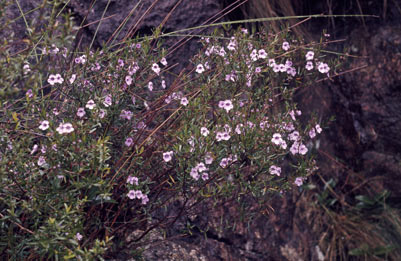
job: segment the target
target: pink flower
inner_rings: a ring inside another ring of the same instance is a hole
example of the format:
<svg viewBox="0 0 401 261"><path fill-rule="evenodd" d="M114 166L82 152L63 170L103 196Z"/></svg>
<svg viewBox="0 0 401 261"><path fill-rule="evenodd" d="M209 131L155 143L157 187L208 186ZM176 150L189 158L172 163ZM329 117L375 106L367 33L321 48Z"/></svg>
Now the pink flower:
<svg viewBox="0 0 401 261"><path fill-rule="evenodd" d="M90 110L94 109L95 106L96 108L96 105L94 101L93 100L89 100L86 105L85 107L89 109Z"/></svg>
<svg viewBox="0 0 401 261"><path fill-rule="evenodd" d="M173 155L173 151L170 151L163 153L163 159L166 163L167 162L171 161Z"/></svg>
<svg viewBox="0 0 401 261"><path fill-rule="evenodd" d="M169 104L170 103L172 99L171 95L169 96L164 100L166 104Z"/></svg>
<svg viewBox="0 0 401 261"><path fill-rule="evenodd" d="M106 111L102 109L100 109L99 112L99 118L102 119L105 117L106 113Z"/></svg>
<svg viewBox="0 0 401 261"><path fill-rule="evenodd" d="M52 113L53 111L53 114L57 116L59 113L58 109L57 108L53 108Z"/></svg>
<svg viewBox="0 0 401 261"><path fill-rule="evenodd" d="M146 205L149 201L149 199L147 195L145 193L143 196L142 194L141 203L142 205Z"/></svg>
<svg viewBox="0 0 401 261"><path fill-rule="evenodd" d="M242 133L243 127L244 126L241 122L239 125L238 123L235 129L235 132L239 135Z"/></svg>
<svg viewBox="0 0 401 261"><path fill-rule="evenodd" d="M196 166L196 167L198 171L199 172L203 172L208 170L205 165L205 164L201 162L202 163L198 163Z"/></svg>
<svg viewBox="0 0 401 261"><path fill-rule="evenodd" d="M234 109L233 103L229 100L225 100L224 104L224 108L228 113L233 107Z"/></svg>
<svg viewBox="0 0 401 261"><path fill-rule="evenodd" d="M61 123L57 129L55 130L60 134L66 134L70 133L74 131L74 129L71 123Z"/></svg>
<svg viewBox="0 0 401 261"><path fill-rule="evenodd" d="M136 127L139 129L143 129L146 128L146 124L142 121L138 122Z"/></svg>
<svg viewBox="0 0 401 261"><path fill-rule="evenodd" d="M124 65L124 61L122 59L118 59L118 65L119 67L123 67Z"/></svg>
<svg viewBox="0 0 401 261"><path fill-rule="evenodd" d="M285 65L284 64L280 64L278 65L279 67L279 71L282 72L286 72L287 69Z"/></svg>
<svg viewBox="0 0 401 261"><path fill-rule="evenodd" d="M32 89L30 89L26 92L26 96L30 98L34 97L33 96L33 94Z"/></svg>
<svg viewBox="0 0 401 261"><path fill-rule="evenodd" d="M81 108L78 108L76 115L80 118L82 118L86 113L84 108L83 107L79 107Z"/></svg>
<svg viewBox="0 0 401 261"><path fill-rule="evenodd" d="M72 74L71 78L69 80L70 84L73 84L76 78L76 74Z"/></svg>
<svg viewBox="0 0 401 261"><path fill-rule="evenodd" d="M134 185L132 184L138 185L138 178L130 175L130 177L129 175L126 182L132 185Z"/></svg>
<svg viewBox="0 0 401 261"><path fill-rule="evenodd" d="M313 60L314 56L314 52L312 51L308 51L305 56L307 61Z"/></svg>
<svg viewBox="0 0 401 261"><path fill-rule="evenodd" d="M188 99L186 97L182 97L184 98L181 98L180 104L184 106L187 106L188 104Z"/></svg>
<svg viewBox="0 0 401 261"><path fill-rule="evenodd" d="M294 120L295 121L296 120L295 115L294 109L293 111L292 109L289 113L293 121Z"/></svg>
<svg viewBox="0 0 401 261"><path fill-rule="evenodd" d="M275 60L273 59L269 59L268 61L269 67L274 67L272 66L276 65Z"/></svg>
<svg viewBox="0 0 401 261"><path fill-rule="evenodd" d="M128 74L125 78L125 82L128 86L132 84L132 77L129 75Z"/></svg>
<svg viewBox="0 0 401 261"><path fill-rule="evenodd" d="M199 175L198 170L195 166L194 168L192 168L190 172L190 176L194 179L197 180L199 179Z"/></svg>
<svg viewBox="0 0 401 261"><path fill-rule="evenodd" d="M294 182L295 185L300 186L303 184L303 178L301 177L297 177Z"/></svg>
<svg viewBox="0 0 401 261"><path fill-rule="evenodd" d="M227 124L225 124L224 127L225 132L230 133L232 131L231 127Z"/></svg>
<svg viewBox="0 0 401 261"><path fill-rule="evenodd" d="M24 75L28 74L31 70L29 64L24 64L23 68L24 74Z"/></svg>
<svg viewBox="0 0 401 261"><path fill-rule="evenodd" d="M233 110L233 105L231 101L232 100L227 100L223 101L219 101L219 105L218 103L219 108L224 108L228 113L232 108Z"/></svg>
<svg viewBox="0 0 401 261"><path fill-rule="evenodd" d="M33 155L36 151L37 153L38 147L38 146L39 145L35 144L32 149L30 153L30 155Z"/></svg>
<svg viewBox="0 0 401 261"><path fill-rule="evenodd" d="M55 74L57 75L50 74L48 80L47 80L50 85L53 85L57 83L62 84L64 80L61 76L60 74Z"/></svg>
<svg viewBox="0 0 401 261"><path fill-rule="evenodd" d="M313 69L314 66L313 65L312 61L307 61L306 66L305 64L305 69L309 71Z"/></svg>
<svg viewBox="0 0 401 261"><path fill-rule="evenodd" d="M168 63L167 62L166 58L163 57L160 62L162 65L167 66Z"/></svg>
<svg viewBox="0 0 401 261"><path fill-rule="evenodd" d="M55 75L51 74L50 74L48 79L47 82L51 85L53 86L56 82L57 83Z"/></svg>
<svg viewBox="0 0 401 261"><path fill-rule="evenodd" d="M158 75L160 74L160 70L161 70L158 64L156 63L155 62L152 66L152 70Z"/></svg>
<svg viewBox="0 0 401 261"><path fill-rule="evenodd" d="M130 137L126 139L125 142L125 146L130 147L133 143L133 139Z"/></svg>
<svg viewBox="0 0 401 261"><path fill-rule="evenodd" d="M269 168L269 171L271 175L275 175L280 176L281 174L281 167L280 167L273 165Z"/></svg>
<svg viewBox="0 0 401 261"><path fill-rule="evenodd" d="M144 194L143 195L142 191L138 190L136 190L136 197L137 199L141 199L142 198Z"/></svg>
<svg viewBox="0 0 401 261"><path fill-rule="evenodd" d="M99 71L101 68L100 64L96 62L94 66L91 67L91 70L94 71Z"/></svg>
<svg viewBox="0 0 401 261"><path fill-rule="evenodd" d="M75 237L78 241L82 240L83 236L78 232L79 233L76 233Z"/></svg>
<svg viewBox="0 0 401 261"><path fill-rule="evenodd" d="M149 81L148 86L149 91L153 91L153 84L154 83L150 82Z"/></svg>
<svg viewBox="0 0 401 261"><path fill-rule="evenodd" d="M231 51L235 50L236 48L236 42L234 41L229 41L231 42L227 45L227 49Z"/></svg>
<svg viewBox="0 0 401 261"><path fill-rule="evenodd" d="M216 136L216 140L218 141L222 141L223 140L228 141L230 138L231 137L228 132L217 132Z"/></svg>
<svg viewBox="0 0 401 261"><path fill-rule="evenodd" d="M130 190L127 195L131 200L136 198L136 190Z"/></svg>
<svg viewBox="0 0 401 261"><path fill-rule="evenodd" d="M130 120L132 116L132 112L128 110L126 111L127 110L122 110L120 114L120 118L128 120Z"/></svg>
<svg viewBox="0 0 401 261"><path fill-rule="evenodd" d="M260 59L264 59L267 58L267 54L265 50L264 49L260 49L258 52L258 56Z"/></svg>
<svg viewBox="0 0 401 261"><path fill-rule="evenodd" d="M221 141L222 139L222 135L223 137L222 132L217 132L216 135L216 139L217 141Z"/></svg>
<svg viewBox="0 0 401 261"><path fill-rule="evenodd" d="M81 57L80 55L80 62L81 64L85 64L87 60L87 56L86 55L82 55Z"/></svg>
<svg viewBox="0 0 401 261"><path fill-rule="evenodd" d="M137 63L135 62L133 62L132 65L131 64L128 68L128 71L129 75L133 75L135 73L139 70L139 67Z"/></svg>
<svg viewBox="0 0 401 261"><path fill-rule="evenodd" d="M202 181L203 180L205 181L209 179L209 177L208 173L204 172L201 174Z"/></svg>
<svg viewBox="0 0 401 261"><path fill-rule="evenodd" d="M318 68L319 72L324 73L328 73L330 69L330 67L325 63L320 63L318 66Z"/></svg>
<svg viewBox="0 0 401 261"><path fill-rule="evenodd" d="M293 68L288 68L287 70L287 74L292 76L293 78L295 76L297 72L295 68L291 67Z"/></svg>
<svg viewBox="0 0 401 261"><path fill-rule="evenodd" d="M60 74L56 74L55 77L56 84L57 83L62 84L64 80L61 76Z"/></svg>
<svg viewBox="0 0 401 261"><path fill-rule="evenodd" d="M246 122L248 128L251 129L252 129L256 126L255 125L253 122L249 121Z"/></svg>
<svg viewBox="0 0 401 261"><path fill-rule="evenodd" d="M282 141L283 141L280 134L279 133L275 133L274 135L273 133L273 137L271 141L275 144L277 145L281 145Z"/></svg>
<svg viewBox="0 0 401 261"><path fill-rule="evenodd" d="M283 126L284 130L288 131L289 132L293 131L295 128L292 122L288 122L290 123L284 123Z"/></svg>
<svg viewBox="0 0 401 261"><path fill-rule="evenodd" d="M200 74L204 72L205 70L203 65L202 64L198 64L196 70L196 72Z"/></svg>
<svg viewBox="0 0 401 261"><path fill-rule="evenodd" d="M206 153L205 158L205 164L209 165L212 164L213 160L213 158L211 154L212 153Z"/></svg>
<svg viewBox="0 0 401 261"><path fill-rule="evenodd" d="M228 158L223 158L220 163L219 165L221 166L219 167L226 168L230 162L230 159Z"/></svg>
<svg viewBox="0 0 401 261"><path fill-rule="evenodd" d="M310 138L312 138L313 139L316 135L315 129L313 128L309 131L308 135L309 133Z"/></svg>
<svg viewBox="0 0 401 261"><path fill-rule="evenodd" d="M300 144L299 147L299 154L304 155L308 152L308 151L307 147L303 144Z"/></svg>
<svg viewBox="0 0 401 261"><path fill-rule="evenodd" d="M205 127L201 127L200 131L202 136L206 136L204 137L208 136L209 132L209 130Z"/></svg>
<svg viewBox="0 0 401 261"><path fill-rule="evenodd" d="M288 136L290 140L294 141L298 141L300 138L299 132L297 131L292 132L289 136Z"/></svg>
<svg viewBox="0 0 401 261"><path fill-rule="evenodd" d="M227 54L226 53L223 47L221 47L220 51L218 53L219 56L223 57Z"/></svg>
<svg viewBox="0 0 401 261"><path fill-rule="evenodd" d="M282 49L286 51L290 49L290 44L287 42L283 42L282 47Z"/></svg>
<svg viewBox="0 0 401 261"><path fill-rule="evenodd" d="M46 163L44 156L40 156L38 160L37 165L40 167L44 166Z"/></svg>
<svg viewBox="0 0 401 261"><path fill-rule="evenodd" d="M253 61L257 61L259 57L258 56L257 50L255 49L251 52L250 56L252 60Z"/></svg>
<svg viewBox="0 0 401 261"><path fill-rule="evenodd" d="M259 126L263 131L265 128L269 128L270 126L269 122L265 120L263 121L261 121L259 125Z"/></svg>
<svg viewBox="0 0 401 261"><path fill-rule="evenodd" d="M315 127L318 134L319 132L319 135L322 131L322 130L319 124L318 123Z"/></svg>
<svg viewBox="0 0 401 261"><path fill-rule="evenodd" d="M291 147L290 150L290 152L294 155L298 153L299 153L299 144L298 142L294 142Z"/></svg>
<svg viewBox="0 0 401 261"><path fill-rule="evenodd" d="M39 129L44 130L48 129L49 127L49 121L45 120L41 122L39 128Z"/></svg>
<svg viewBox="0 0 401 261"><path fill-rule="evenodd" d="M104 100L103 105L106 107L108 107L112 105L112 99L111 95L107 95Z"/></svg>

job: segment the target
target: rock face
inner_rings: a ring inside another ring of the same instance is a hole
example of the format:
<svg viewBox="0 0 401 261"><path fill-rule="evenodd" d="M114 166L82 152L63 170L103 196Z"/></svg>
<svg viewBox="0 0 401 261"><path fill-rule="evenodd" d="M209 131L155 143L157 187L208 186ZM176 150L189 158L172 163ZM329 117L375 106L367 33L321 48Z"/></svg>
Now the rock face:
<svg viewBox="0 0 401 261"><path fill-rule="evenodd" d="M18 39L22 39L28 34L26 25L21 16L21 12L16 3L11 3L8 5L6 5L4 16L4 18L0 20L1 25L13 20L18 19L12 24L12 32L7 28L0 31L0 39L8 39L12 36L15 35ZM41 5L43 1L39 0L34 0L30 1L19 1L20 6L22 11L25 13ZM30 13L25 16L28 22L28 26L32 27L33 23L37 24L37 19L40 15L39 11L35 11ZM26 44L18 42L13 44L11 48L11 52L13 53L24 48ZM16 19L20 16L21 18Z"/></svg>
<svg viewBox="0 0 401 261"><path fill-rule="evenodd" d="M218 13L222 8L218 1L208 0L192 1L188 0L180 1L146 1L112 0L107 7L108 0L104 0L96 1L95 5L90 9L91 4L90 1L77 1L73 0L68 4L81 19L88 14L87 19L88 23L97 21L101 18L104 11L106 9L104 16L106 19L102 21L96 40L98 45L106 42L113 33L124 20L126 17L130 17L117 40L120 40L130 29L134 27L142 34L150 33L152 29L160 25L171 11L171 14L164 26L164 32L170 32L199 25L206 21ZM89 27L89 33L94 34L97 27L97 22Z"/></svg>
<svg viewBox="0 0 401 261"><path fill-rule="evenodd" d="M98 47L105 43L110 39L121 24L128 18L126 24L121 30L116 39L115 44L131 32L136 32L136 34L141 36L151 34L154 29L166 21L163 27L163 32L166 33L197 26L207 21L215 21L220 17L219 13L222 9L221 3L215 0L202 0L196 1L186 0L180 1L176 0L172 1L160 0L154 1L148 0L144 1L114 0L107 6L108 0L104 0L96 1L95 5L90 9L91 1L79 1L73 0L68 4L77 15L78 20L82 21L87 15L86 23L92 23L100 20L104 11L104 18L98 31L93 46ZM199 50L198 38L193 38L171 55L166 57L170 64L177 64L176 73L188 64L188 59ZM84 35L87 39L83 41L89 43L96 32L98 23L95 23L85 29ZM185 41L181 41L183 37L170 37L165 39L165 46L174 48ZM186 34L190 32L184 32L180 34Z"/></svg>
<svg viewBox="0 0 401 261"><path fill-rule="evenodd" d="M338 80L336 85L332 87L332 99L338 105L344 108L343 115L348 114L348 122L338 122L352 127L352 133L341 133L344 135L353 136L354 144L340 143L344 150L351 153L348 158L342 157L349 163L352 157L354 169L362 172L366 178L377 176L383 176L383 186L391 191L393 196L397 197L401 196L400 187L401 167L400 162L401 142L400 138L401 124L401 30L399 25L387 26L379 26L370 29L369 33L360 32L357 37L355 29L354 36L351 42L356 48L357 55L367 56L367 59L354 59L351 67L367 66L351 74L347 74ZM337 154L342 153L338 150Z"/></svg>

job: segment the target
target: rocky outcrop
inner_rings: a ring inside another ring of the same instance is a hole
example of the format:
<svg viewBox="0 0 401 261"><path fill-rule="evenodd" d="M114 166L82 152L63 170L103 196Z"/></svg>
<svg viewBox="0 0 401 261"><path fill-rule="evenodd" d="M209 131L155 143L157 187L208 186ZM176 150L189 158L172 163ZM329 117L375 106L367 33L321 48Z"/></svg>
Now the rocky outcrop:
<svg viewBox="0 0 401 261"><path fill-rule="evenodd" d="M335 152L339 157L352 164L352 168L362 173L365 178L381 176L383 187L389 189L394 197L401 196L400 188L401 168L401 142L400 138L401 128L401 33L399 25L372 27L368 33L364 33L361 29L353 31L351 43L354 47L355 55L367 57L363 59L354 59L350 67L354 68L367 66L357 71L344 75L331 88L333 104L343 107L344 111L338 112L336 116L348 115L348 121L335 123L336 126L347 125L351 127L353 137L351 142L342 142L333 135L332 144L338 142L342 149ZM346 158L342 154L352 152ZM351 136L349 132L341 134Z"/></svg>
<svg viewBox="0 0 401 261"><path fill-rule="evenodd" d="M91 1L79 1L73 0L68 3L75 14L78 21L82 21L86 16L86 24L93 24L85 28L83 36L86 45L91 42L92 38L96 35L93 47L99 47L103 44L114 38L114 34L121 24L125 21L125 24L116 36L116 43L122 40L128 35L134 37L138 36L150 35L155 28L164 23L162 32L166 33L201 25L207 21L220 21L222 7L218 0L201 0L197 1L185 0L181 1L177 0L171 1L162 0L152 1L148 0L144 1L131 1L127 0L115 1L101 0L96 2L91 9ZM187 38L181 36L165 37L164 39L166 48L179 48L170 55L166 57L170 64L178 64L175 68L176 73L188 65L188 61L199 49L198 38L196 37L191 40L187 41ZM101 21L101 25L98 30L98 22L101 18L104 12L104 20ZM181 35L191 33L187 31L181 33Z"/></svg>

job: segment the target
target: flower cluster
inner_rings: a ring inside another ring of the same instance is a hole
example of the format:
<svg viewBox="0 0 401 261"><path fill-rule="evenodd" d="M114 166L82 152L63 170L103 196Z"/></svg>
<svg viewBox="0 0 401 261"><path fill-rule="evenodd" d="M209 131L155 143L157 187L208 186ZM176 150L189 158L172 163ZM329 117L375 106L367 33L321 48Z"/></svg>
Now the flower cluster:
<svg viewBox="0 0 401 261"><path fill-rule="evenodd" d="M314 168L312 157L314 142L323 129L315 120L301 114L292 98L296 89L309 87L315 78L321 78L338 67L324 60L317 49L301 46L288 34L279 34L273 42L267 34L250 35L246 29L240 29L226 38L227 32L216 32L215 37L205 37L199 41L205 46L189 61L192 65L178 74L170 72L166 56L173 55L161 49L157 39L150 41L127 40L114 56L109 54L106 48L101 51L89 50L78 55L70 46L37 44L41 55L51 62L42 65L32 59L20 59L19 79L33 81L23 98L1 105L1 111L11 120L0 123L0 162L0 176L3 186L13 192L5 201L10 212L16 199L21 199L21 206L30 206L46 193L46 200L38 210L16 215L16 220L28 220L37 213L48 213L50 209L61 209L63 213L38 219L48 221L43 226L65 244L61 249L69 249L84 244L89 250L98 234L90 234L91 228L107 220L101 215L106 213L108 221L119 220L130 214L130 223L136 226L155 216L155 212L176 198L184 196L196 204L209 199L219 203L234 197L238 202L250 195L259 202L269 199L271 194L294 185L302 186ZM53 87L40 88L43 84L36 72L63 72L43 77ZM115 222L108 222L111 231L117 228ZM74 251L75 257L87 250ZM15 188L16 181L25 188ZM90 211L90 219L84 210ZM71 255L67 252L63 251L63 256Z"/></svg>
<svg viewBox="0 0 401 261"><path fill-rule="evenodd" d="M65 81L64 80L61 76L60 74L55 74L57 75L50 74L48 78L48 80L47 80L50 85L53 85L57 83L57 84L61 84Z"/></svg>
<svg viewBox="0 0 401 261"><path fill-rule="evenodd" d="M74 129L71 123L62 123L57 127L56 131L60 134L68 134L74 131Z"/></svg>

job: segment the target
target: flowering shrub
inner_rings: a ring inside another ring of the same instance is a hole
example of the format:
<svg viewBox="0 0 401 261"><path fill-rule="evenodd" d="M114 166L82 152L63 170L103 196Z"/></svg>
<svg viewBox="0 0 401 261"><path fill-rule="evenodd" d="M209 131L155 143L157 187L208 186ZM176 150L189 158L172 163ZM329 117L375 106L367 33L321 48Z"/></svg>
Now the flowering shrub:
<svg viewBox="0 0 401 261"><path fill-rule="evenodd" d="M44 30L32 30L32 40L25 50L12 54L8 51L1 54L1 77L0 170L1 180L0 225L1 255L10 258L36 259L40 257L88 259L103 256L111 244L111 239L121 237L126 228L142 231L134 240L139 241L153 228L171 223L201 202L216 204L230 200L255 200L260 203L293 186L301 186L305 178L313 172L315 166L312 154L313 142L322 129L313 119L300 122L301 113L291 99L296 89L309 87L316 79L328 76L335 68L322 57L318 45L306 45L294 39L287 31L279 35L259 34L251 35L244 29L233 31L228 35L218 31L199 40L204 48L190 60L193 70L185 70L172 78L166 52L155 37L127 41L117 49L89 50L80 54L71 47L73 39L71 18L65 14L63 27L51 24ZM177 199L180 203L180 212L173 216L155 216L158 211ZM47 17L52 21L56 20L54 11ZM46 39L42 41L43 33L52 30L54 34L46 34Z"/></svg>

